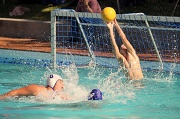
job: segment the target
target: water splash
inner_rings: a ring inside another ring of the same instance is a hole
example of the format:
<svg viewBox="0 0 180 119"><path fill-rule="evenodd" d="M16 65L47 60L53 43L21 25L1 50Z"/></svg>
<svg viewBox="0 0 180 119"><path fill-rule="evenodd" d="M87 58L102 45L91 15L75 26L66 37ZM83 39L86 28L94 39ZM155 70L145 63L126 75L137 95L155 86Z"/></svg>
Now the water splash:
<svg viewBox="0 0 180 119"><path fill-rule="evenodd" d="M119 68L117 72L111 73L106 79L102 79L100 80L98 85L100 85L97 87L100 87L103 93L104 98L110 100L111 104L112 103L118 102L125 103L129 100L131 100L135 98L134 87L132 82L131 81L123 82L126 78L122 72L122 68Z"/></svg>
<svg viewBox="0 0 180 119"><path fill-rule="evenodd" d="M145 78L148 80L153 80L157 82L161 82L174 83L177 79L173 76L175 75L173 70L175 69L176 65L175 63L171 63L169 67L167 67L171 70L167 71L163 71L161 70L148 72L147 74L148 74Z"/></svg>
<svg viewBox="0 0 180 119"><path fill-rule="evenodd" d="M94 79L98 80L96 79L101 79L101 78L104 73L105 69L101 68L101 69L98 67L89 67L88 70L89 68L88 76L90 80L94 80L92 79L96 80Z"/></svg>
<svg viewBox="0 0 180 119"><path fill-rule="evenodd" d="M101 68L96 66L91 66L93 67L89 67L87 71L90 82L94 82L95 81L97 83L93 83L93 88L99 88L103 93L103 98L111 103L122 102L120 103L125 103L129 100L133 100L135 98L134 87L131 81L127 82L123 82L126 78L122 69L123 68L120 68L116 71L105 68ZM79 80L78 70L75 64L73 62L72 64L59 68L55 71L48 68L47 69L47 70L42 78L46 79L49 74L55 73L61 75L61 76L64 80L65 87L63 93L64 93L69 96L69 100L64 100L60 98L55 96L57 94L51 93L50 92L50 97L46 98L46 99L39 97L36 99L31 99L32 103L34 101L40 100L44 103L51 103L60 104L73 103L85 101L87 101L87 97L92 86L88 85L90 84L85 82L81 85L79 83L80 78ZM92 79L96 79L97 80L92 80Z"/></svg>
<svg viewBox="0 0 180 119"><path fill-rule="evenodd" d="M70 82L75 84L78 85L79 80L79 76L77 71L77 67L76 67L75 63L73 63L60 69L61 70L63 75L65 79L67 79L69 83L70 83Z"/></svg>
<svg viewBox="0 0 180 119"><path fill-rule="evenodd" d="M95 60L91 60L89 63L89 67L88 68L89 70L88 75L89 79L97 79L98 77L99 75L100 77L100 73L99 69L96 65L96 61Z"/></svg>

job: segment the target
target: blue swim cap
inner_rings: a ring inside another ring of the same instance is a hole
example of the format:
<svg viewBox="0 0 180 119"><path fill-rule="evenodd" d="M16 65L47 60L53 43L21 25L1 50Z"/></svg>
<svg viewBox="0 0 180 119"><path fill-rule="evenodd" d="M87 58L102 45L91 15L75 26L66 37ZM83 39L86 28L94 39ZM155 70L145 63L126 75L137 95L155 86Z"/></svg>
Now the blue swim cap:
<svg viewBox="0 0 180 119"><path fill-rule="evenodd" d="M102 92L98 89L93 89L90 93L88 97L88 100L102 100Z"/></svg>

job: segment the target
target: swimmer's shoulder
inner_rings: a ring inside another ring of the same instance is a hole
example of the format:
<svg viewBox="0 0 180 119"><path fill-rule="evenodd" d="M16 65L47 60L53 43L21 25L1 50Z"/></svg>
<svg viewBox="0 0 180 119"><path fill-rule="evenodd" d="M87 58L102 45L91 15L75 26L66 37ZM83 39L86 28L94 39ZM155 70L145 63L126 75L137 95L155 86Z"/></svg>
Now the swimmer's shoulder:
<svg viewBox="0 0 180 119"><path fill-rule="evenodd" d="M36 84L31 84L26 87L33 88L45 88L45 86Z"/></svg>
<svg viewBox="0 0 180 119"><path fill-rule="evenodd" d="M37 92L38 94L38 92L47 91L47 88L45 86L41 85L33 84L28 85L27 87L24 87L28 90L33 92Z"/></svg>

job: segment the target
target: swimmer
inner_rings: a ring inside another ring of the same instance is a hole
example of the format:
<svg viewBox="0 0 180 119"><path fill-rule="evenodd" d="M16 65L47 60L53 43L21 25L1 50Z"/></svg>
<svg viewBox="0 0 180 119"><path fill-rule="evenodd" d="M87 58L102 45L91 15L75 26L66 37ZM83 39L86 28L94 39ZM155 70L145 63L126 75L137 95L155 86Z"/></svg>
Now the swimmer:
<svg viewBox="0 0 180 119"><path fill-rule="evenodd" d="M114 51L114 54L117 60L122 67L125 66L125 68L127 71L126 75L127 79L138 80L142 79L144 78L140 64L140 61L138 56L137 55L135 50L126 37L124 33L117 22L116 19L114 21L110 22L107 23L107 27L109 28L110 36L111 43ZM114 34L113 29L114 25L123 43L119 49L116 43Z"/></svg>
<svg viewBox="0 0 180 119"><path fill-rule="evenodd" d="M12 90L4 94L0 95L0 100L7 99L12 97L29 96L44 96L44 98L48 96L53 96L51 95L47 95L49 94L53 94L51 93L47 93L53 91L54 92L58 94L57 96L61 96L59 97L65 100L68 100L69 98L66 94L62 93L64 88L64 84L63 80L60 75L54 74L52 74L48 76L47 80L47 84L46 86L34 84L31 84L27 86L20 88ZM101 98L100 95L100 91L99 89L95 89L91 91L90 94L92 94L91 97L88 97L88 100L102 100L102 92L101 94Z"/></svg>
<svg viewBox="0 0 180 119"><path fill-rule="evenodd" d="M102 96L102 92L98 89L93 89L90 93L88 97L88 100L102 100L103 99Z"/></svg>
<svg viewBox="0 0 180 119"><path fill-rule="evenodd" d="M3 100L1 99L6 99L11 97L20 96L47 96L48 92L48 91L52 91L61 92L63 91L64 85L62 78L58 75L54 74L51 74L47 79L47 86L44 86L35 84L31 84L27 86L21 88L15 89L4 94L0 95L0 99ZM63 99L67 99L67 97L63 96L60 97Z"/></svg>

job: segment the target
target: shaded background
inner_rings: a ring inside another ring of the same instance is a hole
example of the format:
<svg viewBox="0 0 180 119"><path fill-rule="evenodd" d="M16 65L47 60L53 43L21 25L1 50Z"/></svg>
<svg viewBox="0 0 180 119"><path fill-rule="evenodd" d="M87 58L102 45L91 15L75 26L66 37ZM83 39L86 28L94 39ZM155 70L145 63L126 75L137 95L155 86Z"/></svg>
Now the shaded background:
<svg viewBox="0 0 180 119"><path fill-rule="evenodd" d="M50 11L59 8L59 9L63 8L70 9L75 9L76 5L78 0L66 0L65 3L57 5L50 6L48 3L46 4L42 1L44 0L4 0L5 2L5 4L3 4L3 0L1 0L0 3L0 18L18 18L23 19L42 20L49 21L50 19ZM100 4L102 9L108 6L109 6L113 7L116 11L116 12L121 14L126 13L137 13L141 12L147 15L162 16L174 16L179 17L180 15L180 3L178 3L177 5L177 0L118 0L98 0ZM9 16L9 12L16 6L18 6L19 5L24 6L29 8L32 10L31 11L26 13L22 16L12 17ZM174 11L175 5L176 7L175 11ZM118 4L119 2L119 8L118 6L117 2Z"/></svg>

